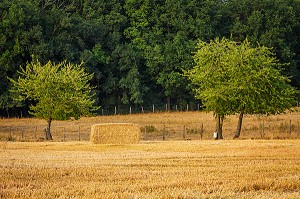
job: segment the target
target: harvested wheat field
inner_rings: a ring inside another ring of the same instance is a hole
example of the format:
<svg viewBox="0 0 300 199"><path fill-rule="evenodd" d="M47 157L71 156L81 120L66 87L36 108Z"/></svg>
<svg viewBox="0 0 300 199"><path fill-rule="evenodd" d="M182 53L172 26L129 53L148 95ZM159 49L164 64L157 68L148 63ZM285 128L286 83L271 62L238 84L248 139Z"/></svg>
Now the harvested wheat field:
<svg viewBox="0 0 300 199"><path fill-rule="evenodd" d="M128 145L99 145L88 142L1 142L0 155L0 198L300 198L300 140L294 139L292 140L223 140L217 141L213 140L185 141L143 141L138 144Z"/></svg>

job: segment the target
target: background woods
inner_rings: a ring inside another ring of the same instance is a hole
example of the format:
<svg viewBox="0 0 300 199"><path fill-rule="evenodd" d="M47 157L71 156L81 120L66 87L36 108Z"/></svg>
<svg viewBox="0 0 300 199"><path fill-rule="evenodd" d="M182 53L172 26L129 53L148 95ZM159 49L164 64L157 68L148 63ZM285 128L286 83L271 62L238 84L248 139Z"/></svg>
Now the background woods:
<svg viewBox="0 0 300 199"><path fill-rule="evenodd" d="M170 107L175 104L184 105L195 102L194 95L186 77L182 76L182 69L189 70L194 66L192 55L196 50L196 44L198 40L208 41L217 37L231 37L237 42L242 41L247 37L251 44L259 43L271 48L281 63L290 63L283 66L285 75L292 76L292 85L299 88L300 31L300 2L296 0L229 0L225 1L215 0L202 0L198 1L176 0L157 1L141 0L43 0L2 0L0 4L0 114L5 117L20 112L20 108L25 113L28 109L30 102L17 103L12 100L13 96L9 91L11 86L8 78L17 78L17 71L27 63L32 61L31 55L40 60L43 65L50 60L57 63L65 60L79 65L83 60L86 71L94 74L91 84L95 89L98 104L104 109L112 109L116 106L119 111L123 107L134 107L149 106L153 104Z"/></svg>

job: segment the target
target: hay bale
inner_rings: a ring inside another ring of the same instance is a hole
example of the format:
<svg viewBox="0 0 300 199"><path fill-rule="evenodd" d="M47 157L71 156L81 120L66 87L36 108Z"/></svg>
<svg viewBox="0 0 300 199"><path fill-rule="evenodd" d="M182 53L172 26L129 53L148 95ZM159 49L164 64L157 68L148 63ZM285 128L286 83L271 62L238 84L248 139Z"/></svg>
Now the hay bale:
<svg viewBox="0 0 300 199"><path fill-rule="evenodd" d="M102 124L96 124L91 127L91 132L90 139L92 143L99 144L131 144L138 143L140 138L140 129L139 125L130 123L104 123Z"/></svg>

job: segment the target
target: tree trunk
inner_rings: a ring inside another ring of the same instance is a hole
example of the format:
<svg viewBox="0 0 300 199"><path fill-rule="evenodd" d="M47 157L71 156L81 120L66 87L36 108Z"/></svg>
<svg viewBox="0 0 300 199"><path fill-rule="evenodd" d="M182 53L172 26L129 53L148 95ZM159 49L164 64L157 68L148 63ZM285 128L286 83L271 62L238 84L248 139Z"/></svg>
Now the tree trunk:
<svg viewBox="0 0 300 199"><path fill-rule="evenodd" d="M10 118L9 111L7 108L6 110L8 118Z"/></svg>
<svg viewBox="0 0 300 199"><path fill-rule="evenodd" d="M51 125L52 119L51 118L47 121L48 125L46 129L46 133L45 131L46 135L46 140L53 140L51 132Z"/></svg>
<svg viewBox="0 0 300 199"><path fill-rule="evenodd" d="M117 109L120 114L121 111L121 96L122 95L118 94L117 99ZM120 92L119 91L119 93L120 93Z"/></svg>
<svg viewBox="0 0 300 199"><path fill-rule="evenodd" d="M222 133L222 129L224 117L223 115L221 118L219 114L216 114L216 123L215 132L217 132L217 138L215 139L223 139Z"/></svg>
<svg viewBox="0 0 300 199"><path fill-rule="evenodd" d="M218 139L218 131L219 127L220 119L218 115L215 116L216 122L214 133L214 139ZM215 133L217 133L217 136L215 136Z"/></svg>
<svg viewBox="0 0 300 199"><path fill-rule="evenodd" d="M170 106L171 102L170 103L171 100L169 96L167 98L167 109L168 113L170 110Z"/></svg>
<svg viewBox="0 0 300 199"><path fill-rule="evenodd" d="M234 139L241 137L240 136L242 126L243 116L244 114L242 110L240 113L238 122L236 132L234 136Z"/></svg>
<svg viewBox="0 0 300 199"><path fill-rule="evenodd" d="M221 117L220 118L220 124L218 134L218 139L223 139L222 130L224 118L224 116L223 116Z"/></svg>

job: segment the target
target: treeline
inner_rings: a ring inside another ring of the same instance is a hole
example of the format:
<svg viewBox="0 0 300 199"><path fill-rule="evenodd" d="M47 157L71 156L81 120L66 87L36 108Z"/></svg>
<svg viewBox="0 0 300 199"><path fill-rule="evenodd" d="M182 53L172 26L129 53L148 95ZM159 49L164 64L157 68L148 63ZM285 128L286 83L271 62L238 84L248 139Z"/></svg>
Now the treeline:
<svg viewBox="0 0 300 199"><path fill-rule="evenodd" d="M253 44L264 45L271 48L281 62L286 64L284 69L285 75L292 76L292 85L300 88L300 0L146 0L1 0L0 5L0 106L2 116L8 111L14 111L18 107L26 110L31 102L18 103L13 101L9 91L11 86L7 77L17 78L19 68L32 60L32 55L43 64L50 60L57 63L64 60L75 63L83 62L87 72L94 73L92 84L95 88L97 99L97 104L107 109L117 106L119 108L131 106L136 107L168 104L168 108L173 104L184 105L191 103L196 104L192 88L186 77L182 75L182 70L190 69L194 64L192 57L198 40L208 41L217 37L226 37L238 41L242 41L246 38Z"/></svg>

